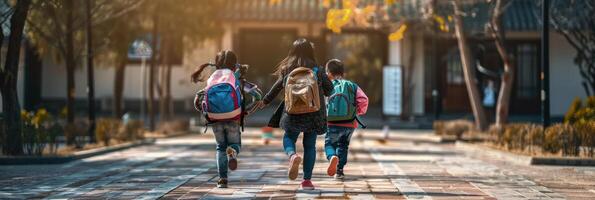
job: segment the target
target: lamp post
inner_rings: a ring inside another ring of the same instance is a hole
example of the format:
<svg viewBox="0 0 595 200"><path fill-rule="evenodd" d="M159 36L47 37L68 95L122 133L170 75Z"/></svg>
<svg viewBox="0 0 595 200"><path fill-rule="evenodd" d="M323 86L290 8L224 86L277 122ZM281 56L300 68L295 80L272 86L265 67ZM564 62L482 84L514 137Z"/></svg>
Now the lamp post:
<svg viewBox="0 0 595 200"><path fill-rule="evenodd" d="M88 132L90 143L95 143L95 131L96 125L95 118L96 120L95 99L94 72L93 57L92 34L91 7L93 2L90 0L86 0L86 23L87 29L86 33L87 47L87 82L88 104L88 115L90 126Z"/></svg>
<svg viewBox="0 0 595 200"><path fill-rule="evenodd" d="M549 14L550 0L543 0L542 9L542 21L541 44L541 80L541 113L542 123L544 127L550 126L550 103L549 92L550 88L549 81Z"/></svg>

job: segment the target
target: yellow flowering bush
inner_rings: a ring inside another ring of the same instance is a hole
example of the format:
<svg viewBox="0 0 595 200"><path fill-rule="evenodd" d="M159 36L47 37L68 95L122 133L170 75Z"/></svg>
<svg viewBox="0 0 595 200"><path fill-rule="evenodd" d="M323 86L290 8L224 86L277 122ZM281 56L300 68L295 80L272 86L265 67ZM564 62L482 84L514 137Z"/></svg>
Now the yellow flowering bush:
<svg viewBox="0 0 595 200"><path fill-rule="evenodd" d="M45 148L48 142L55 142L55 137L52 137L52 141L48 141L49 137L48 133L49 125L49 121L51 120L51 116L45 108L41 108L34 112L28 112L24 110L21 111L22 127L22 133L23 143L24 149L26 154L31 155L42 155Z"/></svg>
<svg viewBox="0 0 595 200"><path fill-rule="evenodd" d="M595 96L591 96L586 99L584 106L580 98L575 98L570 107L565 115L564 120L565 123L585 123L588 121L594 121L595 119Z"/></svg>

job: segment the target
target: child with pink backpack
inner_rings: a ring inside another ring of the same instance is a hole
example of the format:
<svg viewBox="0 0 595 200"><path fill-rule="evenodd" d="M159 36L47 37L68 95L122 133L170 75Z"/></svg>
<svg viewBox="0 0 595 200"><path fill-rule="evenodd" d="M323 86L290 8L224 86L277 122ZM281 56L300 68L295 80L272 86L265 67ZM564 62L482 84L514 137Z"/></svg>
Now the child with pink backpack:
<svg viewBox="0 0 595 200"><path fill-rule="evenodd" d="M200 81L200 76L206 67L211 66L217 67L206 83L206 87L197 94L194 101L195 108L199 111L203 113L208 123L207 125L211 125L216 139L217 159L217 165L218 173L220 178L217 184L218 188L227 188L227 169L233 170L237 169L238 163L237 156L241 148L241 127L243 130L243 119L246 114L246 98L244 98L244 94L252 95L252 102L261 101L262 93L257 86L244 80L242 75L248 67L238 64L236 55L230 51L222 51L217 54L215 64L208 63L201 65L197 71L191 75L192 81L196 83Z"/></svg>

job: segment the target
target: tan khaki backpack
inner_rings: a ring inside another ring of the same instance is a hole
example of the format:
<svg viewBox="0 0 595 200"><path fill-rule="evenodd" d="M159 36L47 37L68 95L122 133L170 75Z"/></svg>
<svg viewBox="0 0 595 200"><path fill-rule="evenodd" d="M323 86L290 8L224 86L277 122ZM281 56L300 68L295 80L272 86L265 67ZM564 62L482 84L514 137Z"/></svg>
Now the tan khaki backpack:
<svg viewBox="0 0 595 200"><path fill-rule="evenodd" d="M300 114L316 112L320 110L321 105L319 94L319 90L316 71L317 71L317 67L315 70L305 67L298 67L289 73L286 81L285 88L285 108L288 114Z"/></svg>

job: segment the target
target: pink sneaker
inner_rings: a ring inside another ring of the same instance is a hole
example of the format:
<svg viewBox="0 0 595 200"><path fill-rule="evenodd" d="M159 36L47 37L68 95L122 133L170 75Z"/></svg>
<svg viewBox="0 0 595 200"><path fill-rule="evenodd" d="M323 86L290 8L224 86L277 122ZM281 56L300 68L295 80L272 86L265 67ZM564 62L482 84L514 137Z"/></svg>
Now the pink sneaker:
<svg viewBox="0 0 595 200"><path fill-rule="evenodd" d="M329 165L327 169L327 175L329 176L333 176L335 175L337 170L337 166L339 159L337 156L332 156L330 160Z"/></svg>
<svg viewBox="0 0 595 200"><path fill-rule="evenodd" d="M297 177L299 173L299 167L301 163L302 159L299 155L295 154L291 156L289 164L288 177L291 180L295 180Z"/></svg>
<svg viewBox="0 0 595 200"><path fill-rule="evenodd" d="M311 181L309 180L304 180L303 182L302 180L301 187L304 190L314 190L315 188L315 187Z"/></svg>

